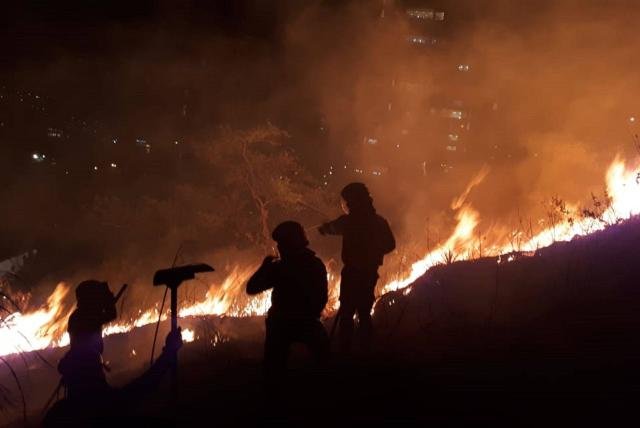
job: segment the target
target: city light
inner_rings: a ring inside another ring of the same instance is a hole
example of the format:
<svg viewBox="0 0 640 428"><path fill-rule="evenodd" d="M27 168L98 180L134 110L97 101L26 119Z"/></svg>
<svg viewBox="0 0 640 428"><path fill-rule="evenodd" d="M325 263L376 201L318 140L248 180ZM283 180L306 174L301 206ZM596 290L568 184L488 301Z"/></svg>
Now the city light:
<svg viewBox="0 0 640 428"><path fill-rule="evenodd" d="M42 153L34 152L31 156L32 159L37 162L42 162L46 159L46 155Z"/></svg>

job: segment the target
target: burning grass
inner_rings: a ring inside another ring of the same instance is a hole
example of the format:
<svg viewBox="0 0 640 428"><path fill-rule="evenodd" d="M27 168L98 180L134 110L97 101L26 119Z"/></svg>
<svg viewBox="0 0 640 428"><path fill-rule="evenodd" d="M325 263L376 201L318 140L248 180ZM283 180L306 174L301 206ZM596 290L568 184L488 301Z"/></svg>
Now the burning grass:
<svg viewBox="0 0 640 428"><path fill-rule="evenodd" d="M414 248L412 257L400 250L387 261L379 289L379 295L406 288L433 266L441 264L449 264L457 260L521 252L534 252L557 241L567 241L577 236L600 230L623 219L640 213L640 186L637 182L637 171L618 158L612 162L606 173L606 193L603 199L592 196L592 207L580 209L557 198L552 199L548 220L538 232L534 232L531 222L520 221L520 227L505 234L491 233L483 236L476 232L480 221L480 213L467 201L467 197L474 187L478 186L489 172L484 168L472 180L463 194L452 202L451 207L455 213L456 225L449 237L432 248L429 242L427 252L421 254ZM63 304L70 288L66 283L60 283L41 308L19 312L12 312L4 318L0 330L0 356L8 355L13 353L67 345L69 339L65 332L66 321L72 309ZM252 298L245 295L243 287L255 266L235 266L221 282L210 285L202 300L181 303L180 317L210 315L245 317L265 314L269 306L270 297L268 293ZM140 308L135 316L128 320L116 322L105 329L105 335L125 332L155 322L159 315L158 307L145 309ZM328 314L337 309L337 300L339 281L337 272L330 272L331 293ZM510 261L509 257L498 259ZM168 315L163 313L161 319Z"/></svg>

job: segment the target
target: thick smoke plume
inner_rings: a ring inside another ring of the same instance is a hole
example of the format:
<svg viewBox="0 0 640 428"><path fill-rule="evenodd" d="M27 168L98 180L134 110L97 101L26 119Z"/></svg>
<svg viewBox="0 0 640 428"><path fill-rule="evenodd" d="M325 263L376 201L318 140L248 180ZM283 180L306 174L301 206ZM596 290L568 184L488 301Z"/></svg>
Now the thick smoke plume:
<svg viewBox="0 0 640 428"><path fill-rule="evenodd" d="M354 179L368 183L380 212L389 217L401 243L400 253L410 259L449 234L456 220L450 204L479 172L487 173L465 197L480 212L479 234L509 230L523 220L537 225L547 217L551 197L586 205L592 192L602 195L604 170L616 154L631 158L638 113L638 11L632 2L536 2L535 6L502 2L451 1L431 6L413 2L281 2L243 1L232 7L212 7L208 13L162 4L145 6L127 19L43 14L40 22L59 43L54 47L34 47L40 40L17 22L8 27L9 43L24 44L31 56L17 55L15 64L3 66L4 91L15 95L15 89L46 94L51 123L79 136L59 155L60 163L90 166L108 156L122 157L122 175L115 178L52 173L45 177L31 167L3 161L2 252L8 257L33 248L40 249L40 271L32 276L47 295L56 281L94 277L137 284L132 298L152 304L160 298L147 287L152 270L170 264L182 244L179 261L211 260L224 276L236 264L257 263L264 249L257 205L249 189L233 178L243 166L239 157L222 167L214 162L220 147L237 142L229 133L253 129L272 130L279 143L254 146L255 166L269 165L283 153L288 153L286 182L297 184L304 175L305 189L289 185L271 189L280 201L267 220L271 228L282 219L297 218L305 222L313 245L326 260L337 259L337 243L320 240L312 226L339 213L337 194L341 186ZM153 158L129 158L128 152L105 148L113 137L128 145L140 137L152 144ZM408 17L405 10L423 7L445 12L445 20L423 28ZM3 130L2 145L8 159L24 155L18 144L30 144ZM455 151L447 150L452 121L442 116L459 110L463 116ZM419 31L436 40L427 46L409 41ZM27 32L35 38L32 43L19 37ZM171 152L177 140L181 152Z"/></svg>

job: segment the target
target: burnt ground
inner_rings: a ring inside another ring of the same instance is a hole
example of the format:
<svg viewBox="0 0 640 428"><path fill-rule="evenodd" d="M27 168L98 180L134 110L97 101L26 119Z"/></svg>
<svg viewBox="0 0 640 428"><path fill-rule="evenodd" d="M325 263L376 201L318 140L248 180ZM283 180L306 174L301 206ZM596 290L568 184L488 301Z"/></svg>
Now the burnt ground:
<svg viewBox="0 0 640 428"><path fill-rule="evenodd" d="M174 402L166 383L133 412L115 415L121 425L239 426L272 423L280 425L341 425L351 421L359 424L412 425L434 423L438 426L485 424L511 426L556 425L618 425L635 419L640 389L640 219L636 218L572 242L556 244L533 255L515 254L513 262L488 258L435 267L413 285L410 293L390 293L380 300L375 311L377 342L371 355L336 356L325 370L311 369L303 349L294 349L289 376L278 391L264 388L260 373L261 319L228 319L186 320L181 323L195 328L201 339L185 346L180 355L179 392ZM152 327L107 339L107 359L114 361L110 381L118 385L133 377L148 357ZM25 384L31 423L35 423L40 408L57 383L56 373L31 355L15 366L30 366ZM209 341L216 333L231 338L214 346ZM42 355L54 362L64 350L51 350ZM3 374L2 382L6 385L12 381Z"/></svg>

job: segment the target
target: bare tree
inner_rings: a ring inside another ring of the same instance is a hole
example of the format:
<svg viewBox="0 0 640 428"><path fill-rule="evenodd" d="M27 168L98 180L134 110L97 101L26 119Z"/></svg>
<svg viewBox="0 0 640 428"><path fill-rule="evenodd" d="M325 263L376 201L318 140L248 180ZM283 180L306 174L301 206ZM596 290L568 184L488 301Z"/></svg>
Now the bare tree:
<svg viewBox="0 0 640 428"><path fill-rule="evenodd" d="M302 217L315 216L327 217L329 201L325 191L318 180L314 179L303 166L293 150L287 143L290 137L286 132L270 124L248 130L236 130L225 128L207 150L209 160L218 172L225 187L236 193L235 204L236 220L249 216L249 224L253 223L253 233L245 234L254 243L263 247L268 247L271 241L270 234L273 219L288 217L295 213Z"/></svg>

